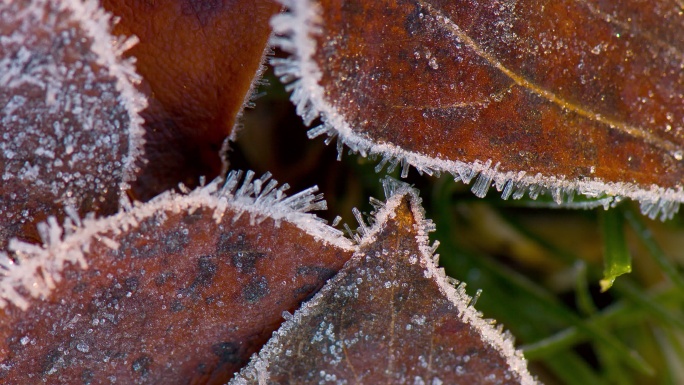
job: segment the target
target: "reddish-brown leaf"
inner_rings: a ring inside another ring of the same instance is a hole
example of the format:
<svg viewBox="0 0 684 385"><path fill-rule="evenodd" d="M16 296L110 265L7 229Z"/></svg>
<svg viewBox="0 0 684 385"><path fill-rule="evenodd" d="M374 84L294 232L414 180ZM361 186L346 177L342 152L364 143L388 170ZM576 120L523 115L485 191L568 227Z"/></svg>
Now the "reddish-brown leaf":
<svg viewBox="0 0 684 385"><path fill-rule="evenodd" d="M345 266L314 298L288 319L255 359L233 380L232 384L316 384L320 383L407 384L536 384L527 370L525 361L520 352L515 350L510 338L481 317L472 306L463 286L455 288L449 284L443 270L435 265L427 237L431 224L423 219L423 212L415 192L399 185L398 191L377 214L373 228L360 227L364 237L357 252Z"/></svg>
<svg viewBox="0 0 684 385"><path fill-rule="evenodd" d="M0 297L5 305L0 314L0 381L7 384L30 383L155 383L174 384L225 383L270 336L282 321L281 312L295 310L299 303L313 293L349 259L353 247L349 241L305 211L320 208L323 204L309 191L287 198L265 178L250 183L251 177L238 189L239 176L232 173L223 191L214 183L186 195L166 194L112 217L101 219L86 219L81 226L65 223L66 236L60 237L60 228L54 222L49 225L49 243L40 248L18 243L16 253L17 265L4 258L4 276L0 281Z"/></svg>
<svg viewBox="0 0 684 385"><path fill-rule="evenodd" d="M143 79L142 89L149 98L149 108L143 112L146 130L146 157L149 161L133 187L138 198L147 199L182 182L189 186L196 186L199 175L212 179L221 172L222 164L219 154L225 139L232 134L238 116L251 93L253 79L258 78L270 30L268 19L281 8L274 0L233 1L217 0L198 1L191 0L135 1L103 0L103 6L121 19L114 29L115 33L137 36L141 41L127 53L137 59L136 66Z"/></svg>
<svg viewBox="0 0 684 385"><path fill-rule="evenodd" d="M295 57L280 63L280 73L288 80L299 78L293 97L307 121L320 114L325 124L311 131L312 136L327 132L338 137L353 150L385 158L382 162L401 162L426 172L448 172L467 183L476 178L472 191L482 197L493 184L506 198L550 192L559 204L566 194L624 196L641 201L644 213L670 217L684 199L684 70L684 19L681 15L681 3L664 1L493 1L413 0L381 1L289 0L290 13L274 19L274 27L287 38L277 41Z"/></svg>
<svg viewBox="0 0 684 385"><path fill-rule="evenodd" d="M145 105L144 97L136 92L133 83L138 80L130 63L119 57L131 41L114 39L109 33L109 19L94 1L77 1L20 0L0 3L0 125L3 135L0 145L0 169L2 173L0 192L0 246L3 250L12 236L39 243L36 223L63 211L64 206L70 206L83 215L89 212L112 215L118 208L119 196L134 173L134 163L140 152L142 131L138 113Z"/></svg>

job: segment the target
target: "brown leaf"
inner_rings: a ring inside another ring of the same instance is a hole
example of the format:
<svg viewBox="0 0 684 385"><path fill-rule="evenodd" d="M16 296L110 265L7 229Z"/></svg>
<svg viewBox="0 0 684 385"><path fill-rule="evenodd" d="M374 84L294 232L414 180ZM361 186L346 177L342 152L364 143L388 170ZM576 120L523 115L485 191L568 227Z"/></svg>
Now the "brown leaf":
<svg viewBox="0 0 684 385"><path fill-rule="evenodd" d="M167 194L112 217L101 219L85 219L81 225L65 224L66 235L60 237L61 228L52 221L48 230L50 242L42 247L19 244L15 253L17 265L4 258L4 276L0 281L0 297L5 305L0 314L0 375L3 383L155 383L174 384L225 383L269 337L280 324L282 311L292 311L338 270L351 255L352 243L305 211L323 207L324 203L309 190L288 198L266 176L253 182L249 172L245 182L239 187L240 174L231 174L223 189L216 182L185 195Z"/></svg>
<svg viewBox="0 0 684 385"><path fill-rule="evenodd" d="M182 182L189 186L197 185L199 175L212 179L221 172L222 164L219 153L227 136L234 136L236 120L251 95L254 79L259 78L267 40L271 31L268 22L269 18L281 8L272 0L233 1L211 0L204 1L188 0L139 1L104 0L102 6L121 19L114 29L117 34L137 36L141 42L127 53L136 59L137 70L144 78L142 89L149 98L149 108L143 112L146 131L146 154L149 161L134 186L136 197L146 200Z"/></svg>
<svg viewBox="0 0 684 385"><path fill-rule="evenodd" d="M681 8L676 2L635 0L594 3L587 1L456 1L434 0L366 1L290 0L290 13L274 19L274 28L285 37L276 41L295 56L279 64L279 72L288 82L297 77L293 99L308 122L320 114L325 124L310 131L310 135L335 134L354 151L384 157L379 169L387 163L412 165L422 172L448 172L467 183L474 180L473 192L482 197L493 184L504 198L550 193L558 204L578 193L588 196L624 196L640 201L646 215L670 217L684 200L682 184L684 177L684 65Z"/></svg>
<svg viewBox="0 0 684 385"><path fill-rule="evenodd" d="M437 268L426 235L433 225L424 219L419 199L414 191L395 183L396 193L377 214L373 228L360 227L364 237L356 253L340 272L309 302L304 304L280 329L250 364L230 384L315 384L325 382L341 383L464 384L533 384L537 382L528 373L523 355L514 348L510 337L486 320L472 307L463 285L453 288L442 270Z"/></svg>
<svg viewBox="0 0 684 385"><path fill-rule="evenodd" d="M109 19L93 1L75 1L19 0L0 4L0 123L4 135L0 144L0 167L2 174L0 197L0 247L6 249L9 238L18 237L28 241L39 242L36 224L70 206L83 215L89 212L112 215L118 208L119 196L126 188L135 171L134 164L142 149L139 111L146 106L144 97L135 90L133 83L138 80L130 62L119 57L132 42L114 38L109 34Z"/></svg>

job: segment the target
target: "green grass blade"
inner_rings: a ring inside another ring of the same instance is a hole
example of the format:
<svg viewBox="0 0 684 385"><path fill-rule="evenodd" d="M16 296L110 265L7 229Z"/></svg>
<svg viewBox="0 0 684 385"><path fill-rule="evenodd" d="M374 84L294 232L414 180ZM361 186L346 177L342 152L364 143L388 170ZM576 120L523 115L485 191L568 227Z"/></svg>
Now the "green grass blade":
<svg viewBox="0 0 684 385"><path fill-rule="evenodd" d="M632 272L632 259L626 242L624 230L624 216L620 209L612 209L614 210L602 211L600 214L600 223L603 237L604 253L604 275L600 282L601 288L601 292L605 292L611 287L618 276Z"/></svg>
<svg viewBox="0 0 684 385"><path fill-rule="evenodd" d="M587 362L577 354L572 352L563 352L548 356L543 360L553 372L564 384L571 385L586 385L591 384L602 385L607 383L587 364Z"/></svg>
<svg viewBox="0 0 684 385"><path fill-rule="evenodd" d="M668 279L681 290L684 292L684 278L663 251L653 238L650 230L647 228L639 214L634 213L633 210L625 210L624 215L628 223L633 229L640 240L647 249Z"/></svg>
<svg viewBox="0 0 684 385"><path fill-rule="evenodd" d="M637 324L652 316L652 311L630 301L622 300L602 310L586 321L600 328L604 328ZM541 340L521 347L526 356L535 359L549 355L587 341L591 338L573 326ZM663 307L668 304L677 304L681 302L679 291L674 287L667 290L653 290L645 295L645 301ZM674 315L670 314L671 318L676 319Z"/></svg>
<svg viewBox="0 0 684 385"><path fill-rule="evenodd" d="M598 310L591 297L587 276L587 267L584 261L579 260L576 264L576 300L577 308L587 316L594 315Z"/></svg>

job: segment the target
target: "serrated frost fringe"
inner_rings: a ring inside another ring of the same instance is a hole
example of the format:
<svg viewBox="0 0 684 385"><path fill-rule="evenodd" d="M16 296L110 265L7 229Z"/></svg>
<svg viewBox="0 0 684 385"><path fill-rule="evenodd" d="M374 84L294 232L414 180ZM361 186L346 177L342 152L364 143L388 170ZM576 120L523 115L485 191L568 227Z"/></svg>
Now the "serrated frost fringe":
<svg viewBox="0 0 684 385"><path fill-rule="evenodd" d="M429 245L428 233L435 231L434 223L425 217L425 213L417 190L406 183L388 177L382 180L386 198L385 203L373 198L372 203L376 210L371 219L371 226L360 220L358 234L364 234L359 240L359 245L374 243L378 234L389 220L395 215L395 211L407 195L410 199L412 212L419 228L416 238L421 254L421 260L426 269L426 276L434 278L443 294L456 306L462 320L476 329L484 342L502 354L511 370L519 376L521 385L536 385L540 383L528 372L527 363L521 351L515 348L513 336L507 331L503 331L502 325L494 326L496 321L483 318L482 313L474 308L474 300L465 292L465 284L447 276L443 268L437 267L438 256L435 252L438 244ZM266 384L269 376L268 363L272 355L283 354L276 349L280 344L280 339L297 328L309 311L317 306L325 294L334 288L335 283L343 279L343 273L334 277L309 301L304 303L294 314L283 313L285 321L259 353L253 355L248 365L241 370L238 375L231 380L230 385L244 385L248 383L247 379L256 380L258 384Z"/></svg>
<svg viewBox="0 0 684 385"><path fill-rule="evenodd" d="M376 171L380 171L389 163L389 172L401 164L403 177L407 176L409 164L422 174L437 175L443 172L451 174L455 180L469 184L474 180L472 191L477 197L484 197L492 186L506 198L520 199L526 194L535 200L540 195L550 195L556 204L582 208L610 207L626 197L640 202L642 213L653 219L659 216L661 220L671 219L678 211L680 203L684 201L684 187L664 188L653 185L648 189L629 183L606 182L596 178L577 181L567 180L563 177L545 176L541 174L529 175L524 172L503 172L498 170L499 164L493 164L492 160L469 163L433 158L420 153L407 151L390 143L377 143L353 132L352 128L342 115L329 103L320 84L321 72L313 59L316 49L316 43L312 36L320 33L320 9L314 0L277 0L287 7L287 12L273 17L271 23L277 36L270 40L272 44L291 54L289 58L272 60L276 74L292 93L291 99L305 124L309 125L317 118L321 118L322 124L309 130L310 139L327 134L326 145L336 138L340 156L345 144L353 153L381 159ZM576 194L598 199L595 205L589 203L573 204L572 198Z"/></svg>
<svg viewBox="0 0 684 385"><path fill-rule="evenodd" d="M213 217L218 222L223 218L227 210L234 212L233 222L245 214L249 215L251 224L257 224L267 218L273 219L277 225L284 220L302 229L319 241L347 250L353 250L354 246L340 231L327 225L310 211L327 209L321 194L316 195L317 187L313 187L288 197L284 192L290 186L286 184L280 187L276 181L270 179L271 175L267 173L258 179L254 179L254 172L250 171L245 174L237 170L228 174L225 182L218 180L185 194L167 192L144 204L137 202L116 215L97 219L90 215L81 220L72 208L65 209L67 217L62 227L53 216L38 226L43 243L42 247L13 239L8 247L13 254L0 253L0 309L11 303L24 310L29 306L28 300L20 290L35 298L46 297L60 279L65 263L77 264L82 268L87 268L87 254L92 241L102 241L110 248L118 248L118 244L106 235L115 236L137 226L143 220L164 212L178 213L182 211L192 212L201 208L214 209Z"/></svg>
<svg viewBox="0 0 684 385"><path fill-rule="evenodd" d="M222 165L221 175L224 175L228 170L230 165L227 156L230 150L230 143L235 141L239 132L242 128L242 122L244 115L245 109L254 108L256 99L260 96L256 93L260 86L269 86L268 80L262 78L268 68L266 64L270 58L274 56L273 48L268 44L262 54L261 63L251 82L249 90L246 93L241 106L235 117L234 124L230 133L224 140L219 153L221 157Z"/></svg>
<svg viewBox="0 0 684 385"><path fill-rule="evenodd" d="M144 161L144 121L140 115L141 111L147 107L147 98L136 89L136 84L140 83L142 77L135 71L135 58L123 58L123 54L138 42L137 37L115 37L111 35L111 15L102 8L97 0L59 0L57 5L60 10L66 10L70 12L74 21L80 24L86 35L92 39L91 50L99 57L98 64L107 69L112 77L116 79L116 87L120 94L119 100L128 112L130 123L128 129L128 156L123 162L123 182L120 189L122 195L129 189L128 184L135 179L135 175L139 168L138 163ZM41 9L48 0L33 0Z"/></svg>
<svg viewBox="0 0 684 385"><path fill-rule="evenodd" d="M268 80L262 78L268 68L266 64L273 58L275 53L270 45L267 45L262 54L260 64L253 78L249 88L244 97L243 102L235 118L235 122L230 134L224 143L222 151L223 152L228 150L228 143L237 139L237 135L242 127L241 121L243 117L245 109L254 108L256 99L260 96L257 91L260 86L268 86L269 84ZM273 38L272 34L269 40Z"/></svg>

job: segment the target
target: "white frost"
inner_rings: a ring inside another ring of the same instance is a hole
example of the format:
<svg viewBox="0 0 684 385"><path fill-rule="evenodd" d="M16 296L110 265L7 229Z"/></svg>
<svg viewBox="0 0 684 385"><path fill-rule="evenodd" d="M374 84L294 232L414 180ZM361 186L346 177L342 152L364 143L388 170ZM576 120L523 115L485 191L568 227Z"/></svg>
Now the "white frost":
<svg viewBox="0 0 684 385"><path fill-rule="evenodd" d="M215 221L220 222L229 211L235 221L242 215L249 215L253 224L270 217L277 224L284 221L294 224L318 241L345 250L354 250L354 246L340 231L328 226L319 218L308 211L326 209L326 204L321 195L316 195L317 187L313 187L288 197L284 192L289 186L277 187L277 182L270 180L270 173L255 180L253 172L244 173L232 171L224 182L217 180L184 195L170 192L165 193L144 204L138 203L115 215L97 219L91 216L82 219L74 218L74 210L68 210L64 226L59 226L56 219L52 217L38 227L44 244L40 246L14 240L10 241L9 249L13 254L0 253L0 309L11 303L25 310L30 305L26 297L17 291L20 287L33 297L46 297L59 280L65 263L75 264L87 269L87 255L91 243L95 241L102 242L109 247L117 248L118 244L104 235L117 235L134 227L147 218L164 213L192 212L200 208L213 209Z"/></svg>
<svg viewBox="0 0 684 385"><path fill-rule="evenodd" d="M44 201L48 195L55 203L77 207L94 196L97 203L109 193L123 194L133 178L142 155L143 141L142 119L139 114L148 102L134 87L140 78L135 72L132 59L122 59L122 53L137 42L134 38L115 37L110 34L110 17L95 0L18 0L0 2L0 125L2 132L0 143L0 166L5 189L20 190L20 186L31 186L31 190ZM0 210L5 217L13 215L12 208L19 205L15 199L4 196L0 201Z"/></svg>

